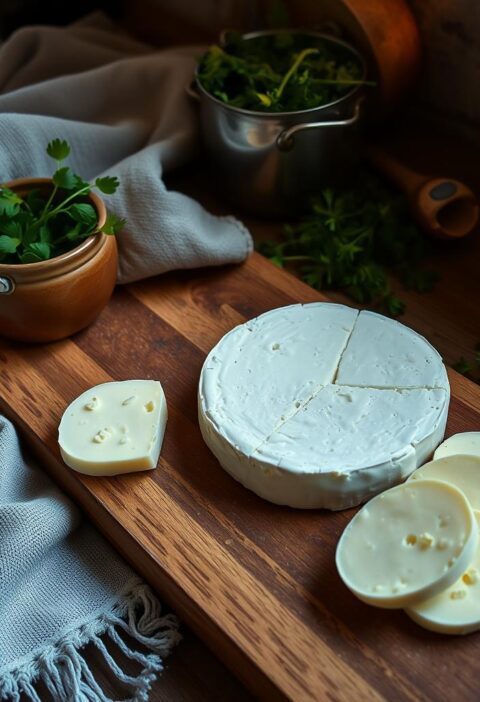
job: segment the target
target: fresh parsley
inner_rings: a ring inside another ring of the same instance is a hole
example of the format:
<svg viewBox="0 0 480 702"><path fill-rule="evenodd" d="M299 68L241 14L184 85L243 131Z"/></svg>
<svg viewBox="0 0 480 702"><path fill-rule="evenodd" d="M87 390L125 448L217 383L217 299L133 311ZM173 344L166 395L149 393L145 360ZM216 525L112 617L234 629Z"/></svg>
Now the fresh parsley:
<svg viewBox="0 0 480 702"><path fill-rule="evenodd" d="M297 224L285 226L282 240L262 242L257 248L279 266L294 266L305 282L318 289L337 289L345 291L354 301L376 307L392 316L403 314L406 303L391 290L388 273L393 273L405 287L420 292L431 290L438 278L438 273L423 268L423 262L430 249L430 243L412 221L404 196L391 190L372 174L368 172L360 174L355 186L343 189L325 189L313 200L310 213Z"/></svg>
<svg viewBox="0 0 480 702"><path fill-rule="evenodd" d="M473 359L469 360L462 356L451 366L458 372L476 383L480 383L480 342L475 345L474 355Z"/></svg>
<svg viewBox="0 0 480 702"><path fill-rule="evenodd" d="M339 99L358 85L367 83L363 80L361 63L352 51L340 44L299 32L278 31L274 33L247 39L236 33L230 33L224 46L213 45L200 60L197 73L199 82L208 93L231 106L258 111L273 112L303 110L324 105Z"/></svg>
<svg viewBox="0 0 480 702"><path fill-rule="evenodd" d="M49 259L62 254L78 245L82 240L100 231L111 236L124 227L125 221L112 214L108 215L107 220L100 230L98 226L97 212L86 196L95 188L106 195L113 194L120 184L116 177L108 176L97 178L94 183L89 183L73 172L71 168L60 164L70 155L70 146L65 140L55 139L47 145L47 154L57 162L57 168L52 177L53 186L47 198L39 188L31 188L24 198L8 188L0 186L0 262L10 264L33 263Z"/></svg>

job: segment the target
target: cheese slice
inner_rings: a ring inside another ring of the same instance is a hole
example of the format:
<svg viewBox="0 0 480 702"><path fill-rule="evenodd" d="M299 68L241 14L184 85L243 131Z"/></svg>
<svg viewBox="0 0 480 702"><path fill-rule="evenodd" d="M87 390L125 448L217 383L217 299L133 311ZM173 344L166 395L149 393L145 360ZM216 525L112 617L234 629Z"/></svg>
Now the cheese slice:
<svg viewBox="0 0 480 702"><path fill-rule="evenodd" d="M198 399L199 425L205 441L224 469L245 486L269 501L295 507L341 509L356 505L380 491L398 483L424 462L443 439L450 395L448 381L441 358L419 335L396 323L388 344L383 330L391 329L389 321L377 315L368 316L344 306L327 303L315 303L276 309L232 330L212 350L205 361L200 377ZM374 359L373 366L378 372L371 387L368 363L364 364L365 380L354 374L354 363L363 363L365 359ZM356 382L351 385L340 381L345 367ZM365 335L364 317L374 329ZM354 354L347 356L355 337Z"/></svg>
<svg viewBox="0 0 480 702"><path fill-rule="evenodd" d="M151 380L128 380L102 384L84 392L71 403L64 412L59 427L59 443L62 456L66 464L78 472L90 475L107 476L156 468L163 440L167 419L167 408L164 393L160 382Z"/></svg>
<svg viewBox="0 0 480 702"><path fill-rule="evenodd" d="M426 629L439 633L450 634L466 634L480 630L480 543L476 550L473 560L463 574L454 584L434 597L421 602L413 607L406 610L407 614L417 623ZM477 523L480 529L480 512L475 512Z"/></svg>
<svg viewBox="0 0 480 702"><path fill-rule="evenodd" d="M472 509L464 494L453 486L441 481L421 480L401 485L384 492L373 499L356 514L343 533L337 547L336 556L337 569L346 586L361 600L378 607L389 608L409 607L438 594L457 581L470 565L478 544L478 528Z"/></svg>
<svg viewBox="0 0 480 702"><path fill-rule="evenodd" d="M441 480L451 484L463 491L474 510L480 510L480 456L473 456L457 454L434 460L422 466L411 475L409 481L417 481L425 479Z"/></svg>
<svg viewBox="0 0 480 702"><path fill-rule="evenodd" d="M444 388L449 386L446 370L438 353L425 338L399 322L369 311L361 311L339 366L336 382L340 384L374 387L411 387Z"/></svg>
<svg viewBox="0 0 480 702"><path fill-rule="evenodd" d="M476 456L480 456L480 432L466 432L453 435L444 441L436 450L434 454L435 459L457 454L467 454Z"/></svg>

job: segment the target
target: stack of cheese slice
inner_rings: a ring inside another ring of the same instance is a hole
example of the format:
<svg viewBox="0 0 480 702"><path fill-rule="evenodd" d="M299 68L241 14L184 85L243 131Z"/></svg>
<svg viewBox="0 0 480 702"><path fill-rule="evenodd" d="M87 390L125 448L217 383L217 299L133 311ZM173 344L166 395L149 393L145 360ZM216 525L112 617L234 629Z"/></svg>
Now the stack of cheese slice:
<svg viewBox="0 0 480 702"><path fill-rule="evenodd" d="M356 505L405 478L428 458L443 438L449 403L449 386L445 368L438 353L424 338L401 324L376 314L330 303L313 303L276 309L233 329L210 352L202 369L199 387L199 422L204 439L225 470L247 487L265 499L292 507L342 509Z"/></svg>
<svg viewBox="0 0 480 702"><path fill-rule="evenodd" d="M480 544L478 537L480 522L480 433L453 436L438 448L436 458L413 473L407 483L387 491L375 498L357 513L344 532L338 544L336 560L339 573L348 588L364 601L380 607L405 608L410 617L425 628L441 633L464 634L480 629ZM469 451L472 455L454 453L458 450Z"/></svg>
<svg viewBox="0 0 480 702"><path fill-rule="evenodd" d="M459 579L448 588L436 596L411 606L407 611L410 617L425 628L442 633L455 634L466 634L480 629L480 542L472 560ZM480 432L470 432L452 436L439 446L434 455L434 460L416 471L411 477L409 482L435 479L457 487L463 492L470 504L480 528Z"/></svg>

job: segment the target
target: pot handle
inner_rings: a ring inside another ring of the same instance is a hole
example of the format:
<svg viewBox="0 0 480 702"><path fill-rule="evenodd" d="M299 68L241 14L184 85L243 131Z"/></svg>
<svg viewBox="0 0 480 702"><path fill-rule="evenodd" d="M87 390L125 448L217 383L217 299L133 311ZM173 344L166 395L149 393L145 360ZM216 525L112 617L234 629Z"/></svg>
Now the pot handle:
<svg viewBox="0 0 480 702"><path fill-rule="evenodd" d="M6 276L0 276L0 295L8 295L13 293L15 288L14 280Z"/></svg>
<svg viewBox="0 0 480 702"><path fill-rule="evenodd" d="M193 81L190 82L190 83L185 86L185 91L188 96L189 97L197 102L200 101L200 96Z"/></svg>
<svg viewBox="0 0 480 702"><path fill-rule="evenodd" d="M277 147L281 151L288 151L292 149L294 145L294 138L297 133L306 130L327 127L331 127L350 126L356 124L360 116L362 102L364 98L360 98L356 103L352 117L342 120L319 122L300 123L287 128L281 131L276 140Z"/></svg>

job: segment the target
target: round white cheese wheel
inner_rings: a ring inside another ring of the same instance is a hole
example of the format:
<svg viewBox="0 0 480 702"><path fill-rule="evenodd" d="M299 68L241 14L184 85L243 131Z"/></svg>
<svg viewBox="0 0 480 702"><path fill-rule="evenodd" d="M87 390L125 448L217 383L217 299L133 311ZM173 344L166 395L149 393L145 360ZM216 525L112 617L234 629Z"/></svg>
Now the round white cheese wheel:
<svg viewBox="0 0 480 702"><path fill-rule="evenodd" d="M449 404L449 387L445 368L439 355L425 339L401 324L378 315L331 303L312 303L275 309L233 329L210 352L202 369L199 386L199 423L204 439L225 470L245 486L267 500L292 507L341 509L353 506L400 482L427 459L443 438Z"/></svg>
<svg viewBox="0 0 480 702"><path fill-rule="evenodd" d="M84 392L66 408L59 426L59 444L62 457L68 466L80 473L98 476L111 476L123 473L154 469L158 461L167 422L167 406L161 382L150 380L128 380L101 384Z"/></svg>
<svg viewBox="0 0 480 702"><path fill-rule="evenodd" d="M428 479L441 480L449 483L460 489L464 493L474 510L480 510L480 456L473 456L458 454L434 460L424 465L417 470L410 476L409 481Z"/></svg>
<svg viewBox="0 0 480 702"><path fill-rule="evenodd" d="M469 566L477 547L478 529L472 509L464 494L453 486L441 481L420 480L401 485L384 492L373 499L356 514L344 531L337 547L336 563L339 574L346 586L360 599L372 605L385 608L396 608L410 606L437 594L453 584Z"/></svg>
<svg viewBox="0 0 480 702"><path fill-rule="evenodd" d="M480 543L479 543L472 562L459 579L453 585L434 597L424 601L411 608L406 610L407 614L422 627L435 632L447 634L467 634L480 629ZM477 523L480 529L480 512L475 512Z"/></svg>
<svg viewBox="0 0 480 702"><path fill-rule="evenodd" d="M466 432L453 435L439 445L434 454L434 459L442 458L456 454L467 454L476 456L480 456L480 432Z"/></svg>

